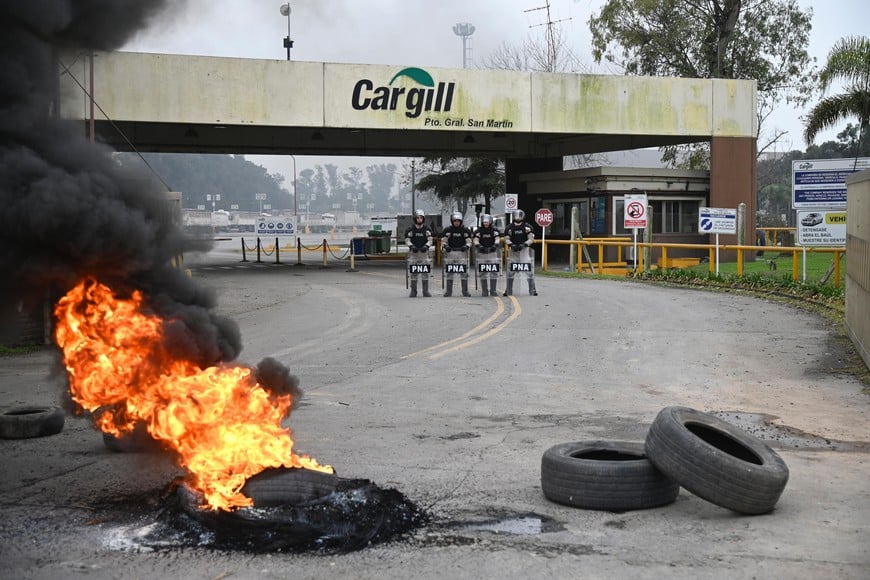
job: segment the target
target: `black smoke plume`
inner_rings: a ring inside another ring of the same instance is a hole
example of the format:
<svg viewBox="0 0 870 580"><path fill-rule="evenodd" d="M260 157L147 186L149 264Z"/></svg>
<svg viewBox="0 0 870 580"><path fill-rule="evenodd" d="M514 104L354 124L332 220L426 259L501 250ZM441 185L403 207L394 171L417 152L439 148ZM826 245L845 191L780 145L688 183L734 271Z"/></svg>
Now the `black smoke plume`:
<svg viewBox="0 0 870 580"><path fill-rule="evenodd" d="M171 263L174 257L195 248L177 226L164 218L167 208L164 191L151 184L156 181L115 163L110 148L90 141L81 122L63 121L57 110L58 75L71 74L67 60L85 59L91 50L114 50L166 8L167 0L0 0L0 249L0 313L41 309L86 277L97 278L121 294L140 288L150 299L151 308L172 322L167 328L172 346L179 354L204 366L235 358L242 347L236 324L212 313L216 297ZM0 329L11 327L9 319L0 321Z"/></svg>

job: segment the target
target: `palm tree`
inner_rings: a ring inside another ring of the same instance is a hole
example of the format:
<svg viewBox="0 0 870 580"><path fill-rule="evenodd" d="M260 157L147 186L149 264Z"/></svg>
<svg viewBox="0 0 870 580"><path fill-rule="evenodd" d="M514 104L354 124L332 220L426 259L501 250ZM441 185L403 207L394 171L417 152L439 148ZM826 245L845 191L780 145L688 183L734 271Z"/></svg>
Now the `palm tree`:
<svg viewBox="0 0 870 580"><path fill-rule="evenodd" d="M870 40L866 37L847 37L838 41L830 51L827 62L819 77L822 91L827 91L834 80L842 81L845 85L843 93L829 96L821 100L810 112L805 124L804 137L807 145L811 145L819 132L834 127L837 122L852 117L857 117L859 122L859 134L857 143L861 142L870 124Z"/></svg>

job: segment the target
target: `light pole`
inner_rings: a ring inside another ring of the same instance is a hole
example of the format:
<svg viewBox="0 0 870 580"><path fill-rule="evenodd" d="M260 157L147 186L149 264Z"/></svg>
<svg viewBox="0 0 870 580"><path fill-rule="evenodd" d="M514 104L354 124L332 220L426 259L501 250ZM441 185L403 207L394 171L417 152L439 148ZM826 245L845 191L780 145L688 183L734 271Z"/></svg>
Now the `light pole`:
<svg viewBox="0 0 870 580"><path fill-rule="evenodd" d="M293 184L294 206L294 216L298 219L298 203L297 182L297 178L296 163L295 156L291 154L290 156L293 162Z"/></svg>
<svg viewBox="0 0 870 580"><path fill-rule="evenodd" d="M411 216L415 215L416 206L415 185L415 160L412 159L411 166Z"/></svg>
<svg viewBox="0 0 870 580"><path fill-rule="evenodd" d="M261 216L263 212L263 204L262 202L267 199L267 194L263 193L256 193L255 196L255 200L259 202L259 212Z"/></svg>
<svg viewBox="0 0 870 580"><path fill-rule="evenodd" d="M290 33L290 22L291 8L289 2L286 4L282 4L280 7L280 12L283 16L287 16L288 28L288 34L284 40L284 46L287 50L287 61L291 61L291 50L293 43Z"/></svg>
<svg viewBox="0 0 870 580"><path fill-rule="evenodd" d="M472 50L472 36L476 28L470 23L457 23L453 28L454 33L462 38L462 62L463 68L468 68L469 64L472 60L471 56Z"/></svg>

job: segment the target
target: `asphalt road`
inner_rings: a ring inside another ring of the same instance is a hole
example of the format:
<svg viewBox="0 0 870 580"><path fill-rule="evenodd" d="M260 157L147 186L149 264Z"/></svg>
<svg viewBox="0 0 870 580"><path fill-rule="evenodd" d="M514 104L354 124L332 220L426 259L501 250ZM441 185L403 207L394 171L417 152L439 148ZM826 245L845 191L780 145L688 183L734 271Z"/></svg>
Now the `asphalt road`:
<svg viewBox="0 0 870 580"><path fill-rule="evenodd" d="M433 515L431 523L398 540L346 554L251 554L172 545L157 549L140 541L161 508L160 493L179 471L158 455L112 453L84 419L69 418L62 434L37 439L0 440L0 578L559 578L867 578L870 567L870 400L856 379L837 371L847 364L847 344L824 318L788 306L737 294L666 288L628 282L538 277L539 296L443 298L436 277L434 298L408 298L401 264L358 262L356 273L334 260L325 270L314 259L306 266L240 263L232 248L220 248L209 256L187 258L192 274L220 294L220 311L238 320L246 347L239 359L253 365L267 355L280 359L299 377L306 396L290 420L299 449L335 466L342 477L364 478L399 491ZM549 502L540 491L540 455L553 444L593 439L641 440L660 408L681 405L719 414L767 441L789 464L790 481L774 512L761 516L740 516L682 490L675 504L655 509L618 513L576 509ZM41 353L0 358L0 406L56 403L63 380L51 373L51 355Z"/></svg>

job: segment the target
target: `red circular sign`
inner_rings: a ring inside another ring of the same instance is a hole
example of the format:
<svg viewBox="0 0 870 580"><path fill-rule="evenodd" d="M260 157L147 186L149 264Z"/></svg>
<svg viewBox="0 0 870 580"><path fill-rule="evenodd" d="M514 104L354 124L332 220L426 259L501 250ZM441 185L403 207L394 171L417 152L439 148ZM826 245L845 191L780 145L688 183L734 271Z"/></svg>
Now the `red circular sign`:
<svg viewBox="0 0 870 580"><path fill-rule="evenodd" d="M551 225L554 220L554 216L553 212L549 209L545 208L538 209L535 214L535 222L541 227L546 227Z"/></svg>

